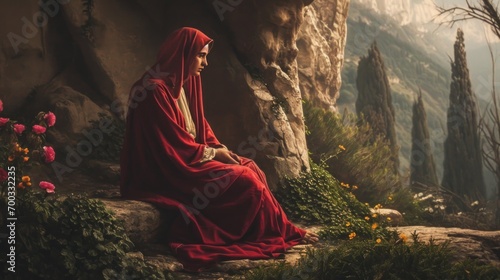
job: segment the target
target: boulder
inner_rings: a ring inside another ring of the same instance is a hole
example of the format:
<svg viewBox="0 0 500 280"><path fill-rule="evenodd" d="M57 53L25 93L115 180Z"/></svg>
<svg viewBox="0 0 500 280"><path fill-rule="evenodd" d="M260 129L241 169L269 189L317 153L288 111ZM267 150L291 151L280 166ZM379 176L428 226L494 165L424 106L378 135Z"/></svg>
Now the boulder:
<svg viewBox="0 0 500 280"><path fill-rule="evenodd" d="M109 112L99 106L87 96L67 86L49 85L37 88L36 92L31 103L26 107L26 111L33 115L40 111L52 111L56 116L56 124L47 131L48 141L52 144L60 148L69 147L74 150L78 150L81 144L82 156L86 156L88 151L94 148L89 146L98 146L98 136L85 136L92 134L90 128L93 122L99 123L101 116L110 116ZM104 130L99 133L105 133L112 127L103 126ZM83 141L87 141L91 144L84 147ZM56 157L56 160L60 161L62 160Z"/></svg>
<svg viewBox="0 0 500 280"><path fill-rule="evenodd" d="M380 208L382 209L370 209L370 212L378 214L382 219L388 222L388 224L393 225L398 225L402 223L404 219L402 214L398 211L393 209Z"/></svg>
<svg viewBox="0 0 500 280"><path fill-rule="evenodd" d="M122 220L124 223L124 227L128 236L135 244L154 243L160 237L165 225L167 224L167 220L157 208L148 203L133 200L111 199L100 199L110 211L111 210L116 218Z"/></svg>

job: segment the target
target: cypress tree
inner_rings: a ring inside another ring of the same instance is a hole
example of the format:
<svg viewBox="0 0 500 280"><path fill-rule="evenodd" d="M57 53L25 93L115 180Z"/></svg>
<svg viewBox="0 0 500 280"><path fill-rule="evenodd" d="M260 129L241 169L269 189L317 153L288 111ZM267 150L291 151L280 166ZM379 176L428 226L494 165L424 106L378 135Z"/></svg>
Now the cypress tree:
<svg viewBox="0 0 500 280"><path fill-rule="evenodd" d="M468 202L485 198L486 192L483 175L483 162L478 124L478 116L475 96L472 91L468 68L467 65L464 41L464 33L458 28L456 41L454 45L454 62L451 63L452 73L452 81L450 87L450 97L449 106L447 114L447 128L448 134L444 144L445 157L444 162L444 173L442 183L443 187L447 188L459 196L461 198L456 200L459 207L463 209L467 206L460 201L463 199Z"/></svg>
<svg viewBox="0 0 500 280"><path fill-rule="evenodd" d="M394 163L394 173L399 175L399 148L397 142L395 127L395 111L392 102L391 91L389 81L385 70L385 66L375 41L368 51L368 56L361 57L358 67L358 75L356 81L358 91L358 95L355 106L358 117L362 118L369 123L376 135L384 137L389 142L392 152L392 159Z"/></svg>
<svg viewBox="0 0 500 280"><path fill-rule="evenodd" d="M439 186L433 155L431 150L429 132L427 121L427 118L424 106L421 92L419 92L418 98L413 104L412 127L412 142L410 164L411 169L410 174L410 181L412 186L420 184L431 186Z"/></svg>

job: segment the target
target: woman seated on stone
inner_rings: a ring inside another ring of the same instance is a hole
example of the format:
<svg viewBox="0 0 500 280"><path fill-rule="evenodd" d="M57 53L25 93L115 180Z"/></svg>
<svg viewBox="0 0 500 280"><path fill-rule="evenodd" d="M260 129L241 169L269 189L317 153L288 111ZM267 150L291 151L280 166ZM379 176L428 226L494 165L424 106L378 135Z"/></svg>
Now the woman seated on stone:
<svg viewBox="0 0 500 280"><path fill-rule="evenodd" d="M157 64L140 79L131 89L125 139L121 161L121 193L124 198L146 201L168 209L174 209L178 214L170 227L166 239L172 252L183 264L185 269L195 271L208 267L222 260L271 258L279 256L288 248L302 242L317 242L317 236L291 224L268 187L265 176L252 160L236 155L218 141L204 116L202 100L202 86L200 72L208 65L207 58L213 41L200 31L192 28L181 28L170 35L162 45L157 58Z"/></svg>

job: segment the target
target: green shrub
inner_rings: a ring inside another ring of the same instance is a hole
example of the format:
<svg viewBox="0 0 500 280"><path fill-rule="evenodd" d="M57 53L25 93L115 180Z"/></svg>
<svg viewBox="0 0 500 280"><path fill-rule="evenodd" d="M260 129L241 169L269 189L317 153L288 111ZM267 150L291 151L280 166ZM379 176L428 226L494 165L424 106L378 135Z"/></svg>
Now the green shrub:
<svg viewBox="0 0 500 280"><path fill-rule="evenodd" d="M405 214L405 222L413 224L419 222L421 210L415 202L409 188L402 187L399 177L392 172L391 150L385 140L378 138L373 142L372 131L368 125L358 125L355 117L346 115L343 116L317 108L306 102L304 106L305 121L308 129L307 140L312 159L317 162L324 161L328 164L327 171L344 184L358 187L353 192L360 201L365 202L371 205L382 204L386 207L390 207Z"/></svg>
<svg viewBox="0 0 500 280"><path fill-rule="evenodd" d="M353 187L346 184L341 184L330 174L323 167L311 162L311 171L302 173L298 178L288 178L281 184L276 193L277 197L288 216L297 221L301 221L307 224L320 224L326 227L320 233L324 239L349 238L361 237L376 238L387 236L391 233L384 228L385 223L378 218L372 216L368 207L364 204L358 201L351 191Z"/></svg>
<svg viewBox="0 0 500 280"><path fill-rule="evenodd" d="M376 204L386 199L388 194L400 188L399 178L392 173L391 151L387 143L380 138L374 141L371 130L367 125L358 126L354 117L350 116L343 116L317 108L306 102L304 106L305 121L308 129L307 141L313 160L317 162L323 159L328 159L328 171L340 181L352 185L356 185L360 188L354 193L360 200L372 204ZM340 152L339 145L343 148Z"/></svg>
<svg viewBox="0 0 500 280"><path fill-rule="evenodd" d="M17 205L18 220L16 232L16 268L15 279L165 279L163 273L154 268L147 265L141 260L131 258L125 254L132 249L133 244L126 235L123 227L120 221L115 219L101 201L76 195L71 195L64 199L48 198L42 193L29 190L18 194ZM13 275L4 270L5 275Z"/></svg>
<svg viewBox="0 0 500 280"><path fill-rule="evenodd" d="M500 268L468 261L466 262L452 263L452 253L448 248L448 243L437 244L431 241L427 244L418 240L417 236L413 234L413 242L407 243L400 238L381 241L380 244L373 240L345 241L336 247L311 250L302 258L296 266L292 266L285 264L280 264L267 268L261 268L249 273L246 279L326 279L330 280L341 279L435 279L496 279L500 272Z"/></svg>

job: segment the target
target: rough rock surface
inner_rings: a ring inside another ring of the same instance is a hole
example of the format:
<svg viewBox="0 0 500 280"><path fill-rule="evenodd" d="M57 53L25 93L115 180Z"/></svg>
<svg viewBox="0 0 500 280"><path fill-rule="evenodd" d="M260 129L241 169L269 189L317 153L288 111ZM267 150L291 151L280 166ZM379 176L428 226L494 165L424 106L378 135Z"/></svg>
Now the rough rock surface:
<svg viewBox="0 0 500 280"><path fill-rule="evenodd" d="M161 230L161 225L165 224L166 220L158 209L151 204L143 202L130 200L112 199L104 199L100 200L106 205L106 207L114 212L115 217L124 221L124 226L130 239L137 244L142 244L156 241Z"/></svg>
<svg viewBox="0 0 500 280"><path fill-rule="evenodd" d="M392 209L380 208L382 209L370 209L371 213L375 213L381 216L382 220L385 220L389 222L389 224L393 225L397 225L401 224L404 220L403 216L399 211Z"/></svg>
<svg viewBox="0 0 500 280"><path fill-rule="evenodd" d="M415 226L398 227L396 229L410 237L412 233L418 233L419 240L428 242L431 238L437 243L449 241L449 247L453 253L457 260L462 260L471 259L493 264L500 266L500 231L484 231L456 228L433 227Z"/></svg>
<svg viewBox="0 0 500 280"><path fill-rule="evenodd" d="M271 188L286 175L293 176L309 168L301 99L301 82L299 72L297 41L305 10L309 21L311 0L247 1L208 0L164 1L157 0L107 1L95 1L91 13L85 14L84 1L46 1L45 5L24 0L13 3L0 3L0 11L10 11L2 17L4 23L0 28L0 97L5 103L6 113L28 114L24 107L33 95L40 95L33 87L48 85L57 87L68 86L87 97L100 108L122 117L127 109L125 103L131 85L154 63L157 50L167 34L181 26L192 26L202 30L215 40L215 46L209 58L210 65L204 73L205 113L219 139L233 150L256 161L268 175ZM345 17L349 0L317 0L319 4L315 6L317 19L325 21L329 18L326 29L302 34L319 37L312 42L321 42L330 61L320 67L311 67L309 72L315 80L315 88L309 87L305 95L311 97L315 90L321 91L319 99L328 100L328 107L333 103L339 87L342 51L345 34ZM48 140L64 148L64 143L80 141L80 136L52 134ZM9 32L20 36L14 45L8 37ZM38 27L31 28L38 15L43 21ZM318 66L322 55L311 57ZM301 55L299 62L309 64L308 59ZM331 49L324 40L334 40ZM325 74L312 73L322 70ZM320 84L325 77L325 86Z"/></svg>
<svg viewBox="0 0 500 280"><path fill-rule="evenodd" d="M61 43L60 29L56 26L40 23L40 27L35 26L36 15L40 8L37 1L22 0L14 2L2 1L0 5L0 12L2 20L0 27L0 98L4 101L6 113L11 113L17 111L25 101L34 87L46 83L56 75L61 68L61 61L68 58L67 53ZM51 43L47 43L47 39L51 39Z"/></svg>
<svg viewBox="0 0 500 280"><path fill-rule="evenodd" d="M316 0L309 6L304 8L304 20L298 36L297 45L299 50L297 59L299 68L300 89L303 97L311 102L316 106L329 110L336 111L336 99L338 98L341 84L341 74L344 58L344 50L346 42L347 30L346 22L350 0L341 1L327 0Z"/></svg>
<svg viewBox="0 0 500 280"><path fill-rule="evenodd" d="M83 37L82 28L89 17L82 12L82 1L71 1L64 5L62 11L71 37L77 45L83 56L89 75L98 91L106 97L113 113L122 116L127 112L125 108L130 90L132 84L141 77L147 67L153 63L158 46L162 39L159 32L161 28L154 23L136 1L124 1L111 0L107 1L94 1L92 16L94 24L89 35Z"/></svg>
<svg viewBox="0 0 500 280"><path fill-rule="evenodd" d="M80 147L76 145L83 140L91 142L96 141L90 141L85 137L84 133L90 133L90 126L92 122L99 122L101 115L109 117L110 113L96 104L87 96L79 92L68 86L58 86L54 85L50 86L37 88L36 92L37 94L32 97L32 101L29 105L25 106L26 111L31 113L33 117L38 111L52 111L57 117L56 125L47 132L52 144L61 148L68 146L75 150L84 151L82 154L86 154L87 147Z"/></svg>

